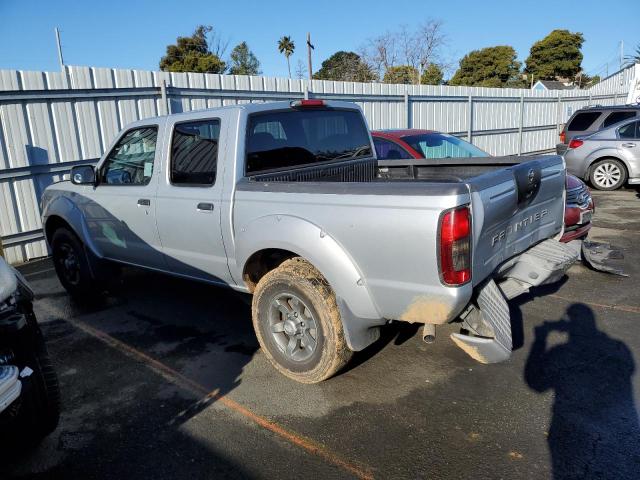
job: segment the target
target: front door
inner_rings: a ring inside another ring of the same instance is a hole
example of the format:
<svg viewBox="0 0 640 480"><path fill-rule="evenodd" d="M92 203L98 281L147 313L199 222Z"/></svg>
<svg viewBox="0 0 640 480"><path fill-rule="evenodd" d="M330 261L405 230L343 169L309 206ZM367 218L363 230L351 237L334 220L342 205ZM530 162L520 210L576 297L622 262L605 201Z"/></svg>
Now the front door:
<svg viewBox="0 0 640 480"><path fill-rule="evenodd" d="M157 148L158 126L152 125L131 129L124 133L98 169L98 181L90 198L82 202L84 213L89 229L89 234L98 250L104 257L124 262L157 269L166 269L156 225L156 212L155 197L158 175L153 175L159 160L159 148Z"/></svg>
<svg viewBox="0 0 640 480"><path fill-rule="evenodd" d="M157 196L157 224L168 268L172 272L218 283L232 283L221 231L221 198L222 186L221 163L217 160L223 155L220 150L223 122L219 117L201 119L167 124L166 129L169 140L169 154L168 167L159 182Z"/></svg>

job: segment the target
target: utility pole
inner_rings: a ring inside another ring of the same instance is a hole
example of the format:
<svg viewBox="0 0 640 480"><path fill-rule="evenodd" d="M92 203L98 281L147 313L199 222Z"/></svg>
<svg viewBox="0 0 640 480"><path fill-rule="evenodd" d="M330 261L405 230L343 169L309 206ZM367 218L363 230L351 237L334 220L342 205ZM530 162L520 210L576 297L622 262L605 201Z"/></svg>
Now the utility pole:
<svg viewBox="0 0 640 480"><path fill-rule="evenodd" d="M624 62L624 40L621 40L620 43L620 70L622 70Z"/></svg>
<svg viewBox="0 0 640 480"><path fill-rule="evenodd" d="M55 32L57 48L59 62L61 71L64 71L64 63L61 44L60 35L58 27L55 27Z"/></svg>
<svg viewBox="0 0 640 480"><path fill-rule="evenodd" d="M314 49L314 45L312 44L311 43L310 33L308 31L307 35L307 39L308 59L308 70L309 80L312 80L312 76L313 72L312 67L312 54L311 50Z"/></svg>

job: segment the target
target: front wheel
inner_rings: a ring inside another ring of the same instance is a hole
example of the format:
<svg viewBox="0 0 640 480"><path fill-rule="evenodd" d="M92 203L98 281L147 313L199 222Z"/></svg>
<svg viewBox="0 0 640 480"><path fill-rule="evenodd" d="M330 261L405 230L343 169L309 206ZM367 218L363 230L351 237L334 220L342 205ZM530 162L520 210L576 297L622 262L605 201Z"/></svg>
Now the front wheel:
<svg viewBox="0 0 640 480"><path fill-rule="evenodd" d="M107 268L111 266L96 258L86 249L81 241L73 232L66 228L60 228L53 233L51 244L54 266L60 282L70 295L79 300L94 300L105 290L108 278L117 276L117 272L114 268L107 272Z"/></svg>
<svg viewBox="0 0 640 480"><path fill-rule="evenodd" d="M604 159L595 163L591 170L590 176L590 180L595 189L609 191L618 189L625 184L627 177L627 172L623 163L615 159Z"/></svg>
<svg viewBox="0 0 640 480"><path fill-rule="evenodd" d="M334 375L348 362L352 354L346 343L341 320L334 293L326 280L310 263L299 257L285 261L277 268L266 274L257 284L252 303L252 315L254 328L261 347L267 357L276 369L288 377L302 383L318 383Z"/></svg>

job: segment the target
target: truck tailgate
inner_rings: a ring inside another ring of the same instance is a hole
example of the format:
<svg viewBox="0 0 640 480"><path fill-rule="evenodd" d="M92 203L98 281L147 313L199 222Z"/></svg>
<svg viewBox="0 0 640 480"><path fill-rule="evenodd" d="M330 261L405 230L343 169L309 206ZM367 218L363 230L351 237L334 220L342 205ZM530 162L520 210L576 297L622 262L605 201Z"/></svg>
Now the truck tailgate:
<svg viewBox="0 0 640 480"><path fill-rule="evenodd" d="M500 169L466 180L471 192L474 245L472 249L473 263L473 283L478 284L490 275L501 263L526 250L536 243L552 237L561 231L564 217L565 173L563 159L558 156L544 156L505 168Z"/></svg>

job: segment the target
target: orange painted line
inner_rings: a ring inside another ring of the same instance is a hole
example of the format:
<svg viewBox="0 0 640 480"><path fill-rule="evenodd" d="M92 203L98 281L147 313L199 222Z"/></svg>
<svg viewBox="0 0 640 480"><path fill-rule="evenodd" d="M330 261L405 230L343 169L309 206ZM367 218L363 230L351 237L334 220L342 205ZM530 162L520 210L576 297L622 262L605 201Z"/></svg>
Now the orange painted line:
<svg viewBox="0 0 640 480"><path fill-rule="evenodd" d="M197 396L204 395L204 400L214 399L247 419L279 436L290 443L301 448L307 452L345 470L361 480L368 480L374 478L372 473L344 460L321 445L255 413L231 399L218 393L218 390L210 391L198 383L186 377L177 371L137 349L121 341L102 331L77 320L66 320L71 324L89 335L102 341L109 346L146 365L171 383L181 386Z"/></svg>
<svg viewBox="0 0 640 480"><path fill-rule="evenodd" d="M622 311L632 313L636 313L640 314L640 307L625 305L613 305L603 304L592 302L579 301L575 299L571 299L566 297L555 294L551 294L548 296L569 302L577 302L585 304L589 306L600 308L610 309Z"/></svg>

